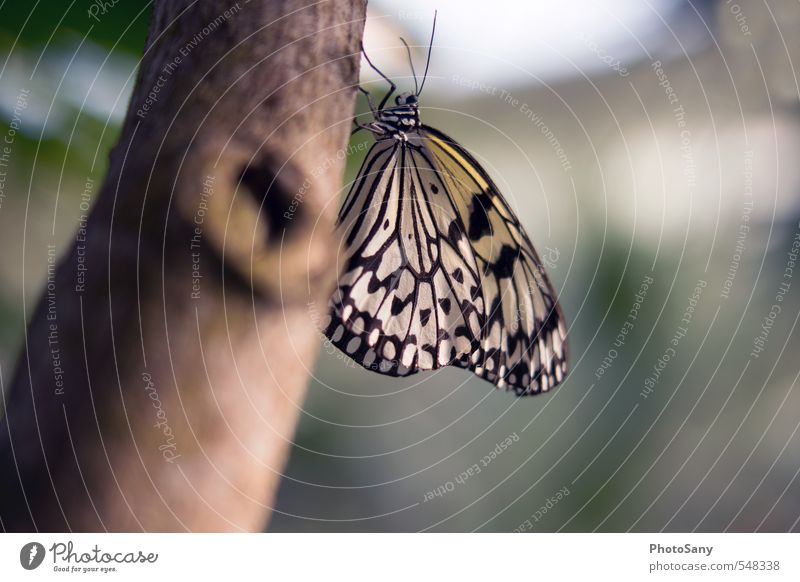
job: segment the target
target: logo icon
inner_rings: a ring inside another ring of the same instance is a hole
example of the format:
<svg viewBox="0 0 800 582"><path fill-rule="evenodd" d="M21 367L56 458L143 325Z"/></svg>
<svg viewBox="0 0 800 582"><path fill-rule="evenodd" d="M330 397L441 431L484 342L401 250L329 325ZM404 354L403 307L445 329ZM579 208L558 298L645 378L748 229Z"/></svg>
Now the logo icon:
<svg viewBox="0 0 800 582"><path fill-rule="evenodd" d="M29 542L23 546L20 552L20 562L23 568L27 570L33 570L40 566L44 559L46 552L44 546L37 542Z"/></svg>

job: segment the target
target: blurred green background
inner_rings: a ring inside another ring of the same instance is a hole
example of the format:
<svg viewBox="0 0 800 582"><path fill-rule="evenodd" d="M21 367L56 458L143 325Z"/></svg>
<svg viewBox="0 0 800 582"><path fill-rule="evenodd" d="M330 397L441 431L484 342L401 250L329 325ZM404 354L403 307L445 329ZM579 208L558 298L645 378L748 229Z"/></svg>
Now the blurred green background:
<svg viewBox="0 0 800 582"><path fill-rule="evenodd" d="M796 326L800 309L800 272L794 263L800 239L800 116L798 78L800 3L786 0L759 3L609 0L567 3L459 2L439 1L438 31L422 105L423 121L448 133L476 155L503 190L545 260L569 323L572 374L561 388L546 396L518 400L459 369L393 380L359 369L328 345L323 347L269 530L612 531L783 531L800 529L800 402ZM43 287L48 244L61 254L73 240L88 175L98 189L131 92L151 7L122 2L92 20L87 12L92 2L0 3L0 220L0 380L7 385L24 339L25 321ZM428 2L371 1L364 43L373 61L404 88L414 86L399 36L409 39L420 71L433 15ZM363 68L362 84L378 93L384 89L373 72ZM349 158L347 181L353 180L364 151ZM371 140L361 132L353 142Z"/></svg>

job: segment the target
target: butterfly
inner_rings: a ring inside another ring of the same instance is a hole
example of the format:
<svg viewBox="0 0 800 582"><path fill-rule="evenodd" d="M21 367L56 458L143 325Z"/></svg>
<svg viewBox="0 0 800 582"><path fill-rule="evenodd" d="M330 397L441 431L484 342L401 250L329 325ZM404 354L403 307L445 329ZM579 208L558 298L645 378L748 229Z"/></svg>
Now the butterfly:
<svg viewBox="0 0 800 582"><path fill-rule="evenodd" d="M358 87L367 99L373 119L364 125L355 120L355 131L367 130L376 138L340 210L337 223L343 242L343 270L332 298L323 331L333 344L361 366L385 375L403 376L451 365L467 369L499 387L524 396L548 391L563 381L567 373L567 342L565 321L554 290L527 234L485 170L465 148L443 133L420 122L419 98L428 75L435 28L435 16L423 81L418 85L409 47L405 40L416 91L396 94L393 106L388 99L398 91L396 85L374 66L361 47L367 63L390 85L377 107L367 89Z"/></svg>

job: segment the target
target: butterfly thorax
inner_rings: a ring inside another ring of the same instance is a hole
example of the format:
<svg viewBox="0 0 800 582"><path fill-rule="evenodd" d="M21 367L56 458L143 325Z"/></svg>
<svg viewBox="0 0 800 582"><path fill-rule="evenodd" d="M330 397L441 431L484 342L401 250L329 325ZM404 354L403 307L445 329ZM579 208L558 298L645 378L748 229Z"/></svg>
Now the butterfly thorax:
<svg viewBox="0 0 800 582"><path fill-rule="evenodd" d="M412 93L404 93L395 98L395 106L379 109L375 114L375 119L369 125L378 140L394 138L403 141L408 141L408 133L415 132L421 127L421 123L417 96Z"/></svg>

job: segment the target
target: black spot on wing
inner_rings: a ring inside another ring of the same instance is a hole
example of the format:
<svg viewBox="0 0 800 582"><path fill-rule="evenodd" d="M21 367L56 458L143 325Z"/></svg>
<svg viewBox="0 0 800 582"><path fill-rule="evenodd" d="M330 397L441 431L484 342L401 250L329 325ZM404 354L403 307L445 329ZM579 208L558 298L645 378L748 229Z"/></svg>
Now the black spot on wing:
<svg viewBox="0 0 800 582"><path fill-rule="evenodd" d="M441 298L438 300L445 314L449 315L451 307L451 301L449 298L445 297L446 298Z"/></svg>
<svg viewBox="0 0 800 582"><path fill-rule="evenodd" d="M482 192L473 197L470 207L468 234L469 238L474 241L478 240L484 236L492 235L492 228L489 216L489 212L493 207L492 197L487 194Z"/></svg>
<svg viewBox="0 0 800 582"><path fill-rule="evenodd" d="M374 294L383 286L383 282L376 276L372 276L369 280L368 286L367 286L369 294Z"/></svg>
<svg viewBox="0 0 800 582"><path fill-rule="evenodd" d="M512 277L515 269L517 258L519 255L519 250L505 244L501 249L497 259L491 266L491 269L494 275L499 279Z"/></svg>
<svg viewBox="0 0 800 582"><path fill-rule="evenodd" d="M394 297L391 307L391 314L395 316L400 314L402 312L405 305L405 302L396 297Z"/></svg>
<svg viewBox="0 0 800 582"><path fill-rule="evenodd" d="M447 239L454 247L458 247L458 242L463 238L463 234L458 221L454 220L449 224L447 235Z"/></svg>
<svg viewBox="0 0 800 582"><path fill-rule="evenodd" d="M423 327L427 325L430 319L431 313L432 315L432 310L430 309L421 309L420 312L420 320L421 324Z"/></svg>

